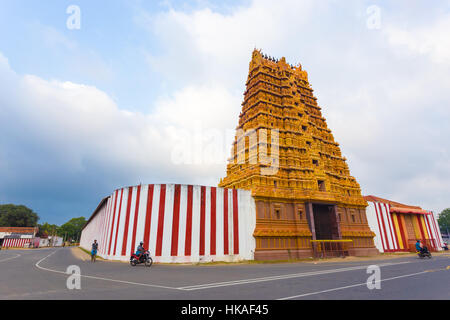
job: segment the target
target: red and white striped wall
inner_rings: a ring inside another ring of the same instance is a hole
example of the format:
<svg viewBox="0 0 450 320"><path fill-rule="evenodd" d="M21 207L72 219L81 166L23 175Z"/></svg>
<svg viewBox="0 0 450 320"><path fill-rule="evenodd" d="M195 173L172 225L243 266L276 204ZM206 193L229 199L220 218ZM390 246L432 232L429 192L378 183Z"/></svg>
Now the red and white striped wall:
<svg viewBox="0 0 450 320"><path fill-rule="evenodd" d="M434 242L439 251L440 250L441 250L444 245L444 242L442 238L442 234L441 234L436 216L435 217L434 212L430 211L430 214L425 216L426 228L427 226L428 233L432 235L433 237Z"/></svg>
<svg viewBox="0 0 450 320"><path fill-rule="evenodd" d="M375 233L374 242L377 249L381 252L407 251L409 249L406 237L403 233L402 223L400 218L398 215L395 222L391 211L397 208L392 208L389 203L374 201L368 201L369 205L366 210L366 215L370 229ZM433 250L442 250L443 242L436 218L432 212L428 212L424 210L418 210L424 213L419 215L415 214L414 215L417 220L418 233L419 231L421 235L420 238L429 240Z"/></svg>
<svg viewBox="0 0 450 320"><path fill-rule="evenodd" d="M399 251L400 249L396 231L395 230L394 222L390 213L390 206L388 203L378 202L374 202L368 201L369 205L366 210L366 214L369 226L372 231L376 234L374 238L374 242L377 249L381 252L386 252Z"/></svg>
<svg viewBox="0 0 450 320"><path fill-rule="evenodd" d="M118 189L102 203L83 230L80 242L80 246L90 251L94 238L99 244L98 254L103 258L117 260L128 260L132 252L135 252L140 241L144 242L145 248L150 250L154 262L196 262L253 260L256 243L253 234L256 223L255 203L250 191L201 186L165 184L151 184Z"/></svg>
<svg viewBox="0 0 450 320"><path fill-rule="evenodd" d="M29 244L34 239L30 238L5 238L3 242L2 247L7 248L23 248L24 246Z"/></svg>

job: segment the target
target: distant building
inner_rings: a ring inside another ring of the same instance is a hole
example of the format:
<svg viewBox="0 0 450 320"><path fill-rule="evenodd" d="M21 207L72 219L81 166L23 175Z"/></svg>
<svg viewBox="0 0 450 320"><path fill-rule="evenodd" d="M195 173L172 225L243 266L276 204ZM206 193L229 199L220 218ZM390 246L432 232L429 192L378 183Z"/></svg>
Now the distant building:
<svg viewBox="0 0 450 320"><path fill-rule="evenodd" d="M415 244L417 240L421 240L431 251L437 251L442 250L443 245L443 241L437 221L432 211L424 210L418 206L407 205L378 197L371 195L363 197L369 204L367 211L367 218L371 229L376 234L374 241L377 248L380 252L416 251Z"/></svg>
<svg viewBox="0 0 450 320"><path fill-rule="evenodd" d="M28 246L32 243L35 236L38 231L38 227L0 227L0 246L4 248L13 247L23 247Z"/></svg>
<svg viewBox="0 0 450 320"><path fill-rule="evenodd" d="M56 247L64 245L63 244L63 239L62 237L54 236L49 236L48 238L50 246Z"/></svg>

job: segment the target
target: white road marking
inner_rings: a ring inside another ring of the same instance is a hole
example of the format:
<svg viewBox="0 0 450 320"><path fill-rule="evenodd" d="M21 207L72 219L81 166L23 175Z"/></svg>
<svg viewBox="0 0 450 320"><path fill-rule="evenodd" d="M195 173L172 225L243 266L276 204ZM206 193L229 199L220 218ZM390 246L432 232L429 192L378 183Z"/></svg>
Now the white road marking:
<svg viewBox="0 0 450 320"><path fill-rule="evenodd" d="M366 269L368 265L359 266L344 268L333 269L292 274L265 277L249 279L245 279L232 281L220 282L180 287L178 289L191 291L192 290L197 290L214 288L219 287L236 285L254 283L269 281L289 279L326 274L343 272L357 270ZM403 264L410 263L410 261L404 261L406 262L392 263L388 263L380 264L379 267L397 265Z"/></svg>
<svg viewBox="0 0 450 320"><path fill-rule="evenodd" d="M181 290L177 288L164 286L152 284L146 284L127 281L98 277L86 275L81 274L80 276L82 277L100 280L113 282L129 284L142 286L151 287L162 288L166 289L179 290ZM35 265L39 269L51 272L63 274L67 276L67 273L63 271L60 271L47 268L40 266L39 264L46 259L58 251L59 250L55 250L55 251L51 253L37 262Z"/></svg>
<svg viewBox="0 0 450 320"><path fill-rule="evenodd" d="M0 260L0 262L11 260L21 256L20 254L17 254L13 257L12 257Z"/></svg>
<svg viewBox="0 0 450 320"><path fill-rule="evenodd" d="M366 269L368 265L325 270L283 275L240 280L221 282L179 287L171 287L153 284L139 283L121 280L85 275L79 275L82 277L106 281L129 284L150 287L185 291L189 291L236 285L262 282L304 277L335 273L343 272ZM366 283L353 285L316 292L298 295L279 299L280 300L284 300L311 295L354 287L366 285ZM66 272L51 269L40 266L39 264L46 259L57 252L59 250L56 250L38 261L35 266L42 270L67 275ZM379 264L380 267L391 266L410 263L413 261L403 261L405 262ZM381 280L382 281L386 281L404 277L408 277L424 273L426 271L408 275L407 275Z"/></svg>
<svg viewBox="0 0 450 320"><path fill-rule="evenodd" d="M342 290L355 287L368 285L365 281L364 283L360 283L358 284L340 287L325 290L309 293L303 294L287 297L276 299L279 300L287 300L314 295L335 291ZM423 271L416 273L410 274L394 277L375 281L376 283L386 281L402 278L409 277L421 274L427 273L427 271Z"/></svg>

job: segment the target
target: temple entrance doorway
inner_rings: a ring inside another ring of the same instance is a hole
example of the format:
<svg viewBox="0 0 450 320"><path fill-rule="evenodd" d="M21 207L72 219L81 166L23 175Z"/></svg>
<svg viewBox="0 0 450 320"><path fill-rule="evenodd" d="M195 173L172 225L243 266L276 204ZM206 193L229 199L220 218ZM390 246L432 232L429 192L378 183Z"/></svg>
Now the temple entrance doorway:
<svg viewBox="0 0 450 320"><path fill-rule="evenodd" d="M319 258L346 256L349 254L348 247L348 243L342 243L336 205L331 204L313 203L307 203L308 220L312 236L312 248L314 257Z"/></svg>
<svg viewBox="0 0 450 320"><path fill-rule="evenodd" d="M314 240L337 240L341 239L338 221L336 211L336 206L334 205L314 203L309 203L307 207L309 208L309 212L308 217L311 230Z"/></svg>

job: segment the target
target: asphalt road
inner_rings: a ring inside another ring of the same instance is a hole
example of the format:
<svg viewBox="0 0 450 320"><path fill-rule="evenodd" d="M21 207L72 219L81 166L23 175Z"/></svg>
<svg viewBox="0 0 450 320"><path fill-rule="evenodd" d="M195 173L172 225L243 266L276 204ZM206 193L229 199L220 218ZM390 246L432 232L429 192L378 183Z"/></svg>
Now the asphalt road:
<svg viewBox="0 0 450 320"><path fill-rule="evenodd" d="M220 300L286 300L305 299L322 300L345 299L382 300L391 299L450 300L450 254L436 255L431 259L421 260L414 256L384 260L362 261L331 263L299 263L200 265L167 265L155 264L150 268L140 265L132 268L128 263L100 261L93 263L77 258L72 252L73 248L28 250L0 250L0 299L90 299L111 299ZM80 289L68 289L67 284L70 275L65 272L70 265L78 266L81 272ZM368 289L367 280L372 274L367 273L368 265L377 265L380 269L379 289Z"/></svg>

